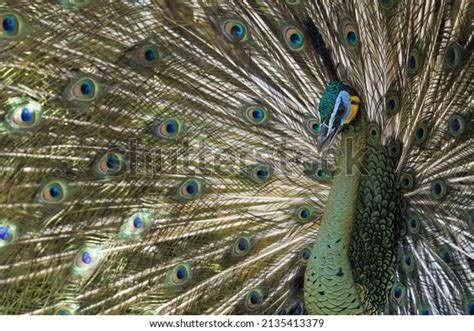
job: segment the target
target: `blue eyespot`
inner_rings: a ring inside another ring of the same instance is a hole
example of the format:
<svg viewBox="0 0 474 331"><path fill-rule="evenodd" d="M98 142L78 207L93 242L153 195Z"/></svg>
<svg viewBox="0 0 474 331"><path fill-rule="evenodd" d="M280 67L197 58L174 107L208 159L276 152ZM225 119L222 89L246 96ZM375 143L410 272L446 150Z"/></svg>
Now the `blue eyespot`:
<svg viewBox="0 0 474 331"><path fill-rule="evenodd" d="M67 87L63 92L63 96L70 102L76 105L84 107L88 106L92 102L98 100L102 96L104 88L100 82L96 79L90 75L82 74L75 77L70 80Z"/></svg>
<svg viewBox="0 0 474 331"><path fill-rule="evenodd" d="M407 67L407 71L408 75L413 76L419 73L422 67L422 59L421 54L418 50L417 48L414 48L410 51L406 65Z"/></svg>
<svg viewBox="0 0 474 331"><path fill-rule="evenodd" d="M184 123L178 119L172 118L167 118L162 120L153 127L153 133L155 137L166 143L170 143L182 137L185 131L185 123Z"/></svg>
<svg viewBox="0 0 474 331"><path fill-rule="evenodd" d="M307 132L314 136L318 136L320 134L321 130L321 126L319 120L320 119L312 118L309 118L305 119L304 125Z"/></svg>
<svg viewBox="0 0 474 331"><path fill-rule="evenodd" d="M298 51L303 49L304 45L304 36L300 29L296 27L292 26L287 26L283 31L283 36L288 48L291 50Z"/></svg>
<svg viewBox="0 0 474 331"><path fill-rule="evenodd" d="M354 46L355 45L357 41L357 37L355 32L353 31L349 31L347 34L347 41L350 46Z"/></svg>
<svg viewBox="0 0 474 331"><path fill-rule="evenodd" d="M94 87L93 86L92 82L88 81L84 81L81 85L80 88L81 92L83 95L84 96L89 97L92 95Z"/></svg>
<svg viewBox="0 0 474 331"><path fill-rule="evenodd" d="M261 169L257 170L256 174L259 179L264 180L268 175L268 171L265 169Z"/></svg>
<svg viewBox="0 0 474 331"><path fill-rule="evenodd" d="M170 285L177 286L181 286L190 281L192 277L192 273L191 264L185 263L181 264L180 264L173 268L167 276L170 283Z"/></svg>
<svg viewBox="0 0 474 331"><path fill-rule="evenodd" d="M104 256L104 253L101 247L94 245L86 245L79 250L74 259L72 272L76 276L83 278L87 278L96 270Z"/></svg>
<svg viewBox="0 0 474 331"><path fill-rule="evenodd" d="M169 122L166 126L166 130L168 134L172 134L176 133L177 130L177 126L175 122Z"/></svg>
<svg viewBox="0 0 474 331"><path fill-rule="evenodd" d="M49 206L58 206L66 200L70 194L70 190L67 182L63 180L59 179L55 179L48 182L42 186L38 193L38 198L39 202Z"/></svg>
<svg viewBox="0 0 474 331"><path fill-rule="evenodd" d="M11 106L11 109L5 117L5 123L9 129L10 129L14 132L27 132L38 127L41 123L43 119L42 116L43 111L42 106L38 103L32 100L26 99L19 97L13 97L8 100L8 102Z"/></svg>
<svg viewBox="0 0 474 331"><path fill-rule="evenodd" d="M250 238L244 236L237 239L234 243L232 249L232 254L236 257L242 257L246 255L250 252L251 242L250 243Z"/></svg>
<svg viewBox="0 0 474 331"><path fill-rule="evenodd" d="M263 296L262 292L258 289L254 289L249 292L246 297L246 305L249 310L251 310L255 309L257 305L261 304L263 300Z"/></svg>
<svg viewBox="0 0 474 331"><path fill-rule="evenodd" d="M151 62L155 61L157 57L156 51L154 49L150 48L147 48L144 53L144 58L147 60L145 61Z"/></svg>
<svg viewBox="0 0 474 331"><path fill-rule="evenodd" d="M51 186L49 192L51 197L55 199L56 199L61 196L61 194L62 190L60 186L56 184L52 185Z"/></svg>
<svg viewBox="0 0 474 331"><path fill-rule="evenodd" d="M28 108L26 107L22 109L21 114L21 120L25 123L31 123L34 117L34 115L32 111Z"/></svg>
<svg viewBox="0 0 474 331"><path fill-rule="evenodd" d="M10 237L10 231L9 227L5 226L1 226L0 229L0 240L7 241Z"/></svg>
<svg viewBox="0 0 474 331"><path fill-rule="evenodd" d="M320 124L318 123L313 123L311 127L314 132L319 133L320 133Z"/></svg>
<svg viewBox="0 0 474 331"><path fill-rule="evenodd" d="M261 110L263 109L257 108L252 111L252 116L255 120L260 121L263 119L264 115L263 111Z"/></svg>
<svg viewBox="0 0 474 331"><path fill-rule="evenodd" d="M175 199L185 202L198 198L204 191L205 187L205 183L203 180L196 178L189 178L182 181L178 186L176 190Z"/></svg>
<svg viewBox="0 0 474 331"><path fill-rule="evenodd" d="M462 137L466 129L466 121L462 115L460 114L456 114L456 113L451 115L448 121L448 131L451 136L455 138L459 138Z"/></svg>
<svg viewBox="0 0 474 331"><path fill-rule="evenodd" d="M113 149L112 149L104 153L98 154L97 158L93 165L92 170L93 174L103 179L109 180L113 178L123 174L127 169L127 161L125 156L122 151Z"/></svg>
<svg viewBox="0 0 474 331"><path fill-rule="evenodd" d="M340 30L343 37L343 39L348 47L352 49L356 49L359 43L359 36L356 27L355 23L354 25L351 19L347 19L345 20L344 20L341 26L342 29Z"/></svg>
<svg viewBox="0 0 474 331"><path fill-rule="evenodd" d="M292 33L290 37L291 44L295 47L300 47L302 44L303 39L301 34L297 33Z"/></svg>
<svg viewBox="0 0 474 331"><path fill-rule="evenodd" d="M123 220L119 235L122 239L131 240L138 240L144 237L147 233L150 228L151 224L153 220L153 215L145 211L141 211L131 215L126 215Z"/></svg>
<svg viewBox="0 0 474 331"><path fill-rule="evenodd" d="M152 44L148 43L140 43L127 53L127 57L132 65L133 65L138 69L145 70L150 69L161 63L164 58L164 54L157 45Z"/></svg>
<svg viewBox="0 0 474 331"><path fill-rule="evenodd" d="M419 232L420 228L420 221L417 216L412 216L409 220L409 229L410 233L415 234L416 234Z"/></svg>
<svg viewBox="0 0 474 331"><path fill-rule="evenodd" d="M257 292L255 291L253 291L250 295L250 302L253 304L258 304L259 302L259 296Z"/></svg>
<svg viewBox="0 0 474 331"><path fill-rule="evenodd" d="M311 253L310 249L306 247L306 248L303 249L302 256L303 260L305 260L305 261L309 259L311 255Z"/></svg>
<svg viewBox="0 0 474 331"><path fill-rule="evenodd" d="M192 194L191 195L196 193L197 189L197 185L193 182L189 183L186 187L186 190L188 194Z"/></svg>
<svg viewBox="0 0 474 331"><path fill-rule="evenodd" d="M308 210L306 209L302 209L300 213L301 218L306 219L308 217L309 217L310 214Z"/></svg>
<svg viewBox="0 0 474 331"><path fill-rule="evenodd" d="M449 263L452 261L450 253L448 251L444 251L442 254L442 256L441 256L444 262Z"/></svg>
<svg viewBox="0 0 474 331"><path fill-rule="evenodd" d="M434 181L433 181L431 185L431 195L434 199L439 200L443 199L446 195L448 193L448 189L446 184L444 180L442 179L438 179Z"/></svg>
<svg viewBox="0 0 474 331"><path fill-rule="evenodd" d="M236 24L232 26L230 32L231 30L232 37L233 35L236 39L240 39L243 36L245 31L244 27L240 24Z"/></svg>
<svg viewBox="0 0 474 331"><path fill-rule="evenodd" d="M402 295L402 289L400 288L395 288L394 290L394 294L395 298L400 298Z"/></svg>
<svg viewBox="0 0 474 331"><path fill-rule="evenodd" d="M186 278L187 274L186 268L182 266L178 268L177 267L176 273L176 277L180 280L182 280Z"/></svg>
<svg viewBox="0 0 474 331"><path fill-rule="evenodd" d="M89 252L85 251L82 254L81 259L84 264L90 264L92 260L92 258Z"/></svg>
<svg viewBox="0 0 474 331"><path fill-rule="evenodd" d="M107 159L106 164L108 169L112 170L116 170L119 167L120 161L116 155L114 154L109 154L108 156L107 154Z"/></svg>
<svg viewBox="0 0 474 331"><path fill-rule="evenodd" d="M10 34L14 33L17 29L17 25L18 21L17 20L14 16L10 15L8 15L3 18L2 25L3 29L6 33Z"/></svg>
<svg viewBox="0 0 474 331"><path fill-rule="evenodd" d="M256 125L262 125L266 123L268 121L269 117L268 113L262 106L258 105L253 105L244 108L240 110L241 115L245 120L251 124Z"/></svg>
<svg viewBox="0 0 474 331"><path fill-rule="evenodd" d="M411 257L410 256L406 256L405 259L405 264L409 266L411 265L412 261Z"/></svg>
<svg viewBox="0 0 474 331"><path fill-rule="evenodd" d="M136 217L133 222L133 224L136 229L140 229L143 225L143 221L140 217Z"/></svg>
<svg viewBox="0 0 474 331"><path fill-rule="evenodd" d="M249 248L249 244L248 240L244 239L246 238L241 238L238 242L238 249L241 251L245 251Z"/></svg>
<svg viewBox="0 0 474 331"><path fill-rule="evenodd" d="M248 30L244 22L238 19L229 19L222 23L220 28L223 33L225 37L228 41L233 42L243 43L249 41L250 38Z"/></svg>

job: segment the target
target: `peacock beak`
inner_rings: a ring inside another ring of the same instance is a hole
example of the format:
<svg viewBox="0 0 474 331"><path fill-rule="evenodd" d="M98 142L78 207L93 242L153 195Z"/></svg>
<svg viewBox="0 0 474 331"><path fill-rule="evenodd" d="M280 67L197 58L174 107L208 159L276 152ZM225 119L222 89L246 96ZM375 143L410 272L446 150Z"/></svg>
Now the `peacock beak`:
<svg viewBox="0 0 474 331"><path fill-rule="evenodd" d="M318 138L318 148L320 151L324 151L328 149L329 145L330 146L340 130L340 128L329 128L325 125L322 125L319 137Z"/></svg>

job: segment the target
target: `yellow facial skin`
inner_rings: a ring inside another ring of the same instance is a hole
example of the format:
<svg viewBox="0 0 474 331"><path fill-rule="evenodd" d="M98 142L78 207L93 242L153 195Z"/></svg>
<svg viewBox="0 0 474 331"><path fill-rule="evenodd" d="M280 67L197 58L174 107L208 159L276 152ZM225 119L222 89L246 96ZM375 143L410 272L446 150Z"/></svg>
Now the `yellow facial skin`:
<svg viewBox="0 0 474 331"><path fill-rule="evenodd" d="M345 124L349 124L356 116L358 112L360 103L360 98L357 96L350 96L351 108L351 113L348 117L345 122Z"/></svg>

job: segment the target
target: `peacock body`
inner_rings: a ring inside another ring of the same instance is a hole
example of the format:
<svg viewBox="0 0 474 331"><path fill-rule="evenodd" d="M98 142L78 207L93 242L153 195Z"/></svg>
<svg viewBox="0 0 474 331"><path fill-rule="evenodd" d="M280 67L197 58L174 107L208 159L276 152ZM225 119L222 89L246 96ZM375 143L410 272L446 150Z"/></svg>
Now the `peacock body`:
<svg viewBox="0 0 474 331"><path fill-rule="evenodd" d="M473 244L474 210L473 202L474 156L472 129L472 4L465 0L415 2L404 0L358 1L256 0L200 1L143 0L103 1L78 0L9 1L0 3L0 292L0 314L472 314L474 310Z"/></svg>

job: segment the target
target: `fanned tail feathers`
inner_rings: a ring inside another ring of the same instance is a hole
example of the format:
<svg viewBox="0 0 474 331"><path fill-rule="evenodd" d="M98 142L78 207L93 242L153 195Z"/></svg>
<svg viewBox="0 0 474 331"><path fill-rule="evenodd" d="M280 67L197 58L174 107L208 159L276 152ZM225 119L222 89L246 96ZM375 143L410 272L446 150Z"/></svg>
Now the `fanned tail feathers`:
<svg viewBox="0 0 474 331"><path fill-rule="evenodd" d="M0 313L67 314L250 314L303 313L303 275L309 247L315 239L331 184L334 151L322 153L317 147L317 104L327 82L338 74L359 92L369 119L380 126L382 139L401 155L397 170L407 207L401 234L396 279L387 301L386 313L425 313L456 314L472 311L473 204L472 83L472 42L469 1L381 2L333 1L112 1L102 4L61 1L5 1L0 7L0 18L11 17L17 30L9 32L4 22L0 42L0 268ZM311 24L321 36L307 35ZM357 42L345 40L352 30Z"/></svg>

